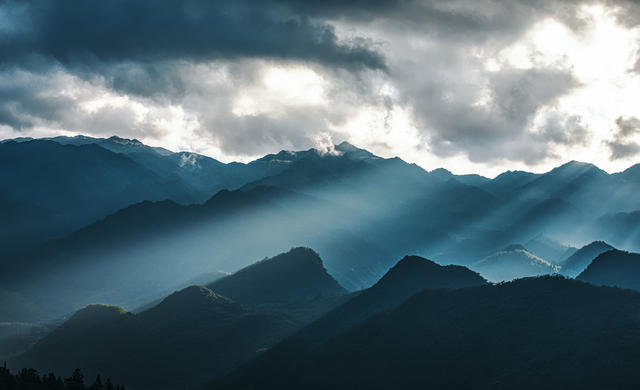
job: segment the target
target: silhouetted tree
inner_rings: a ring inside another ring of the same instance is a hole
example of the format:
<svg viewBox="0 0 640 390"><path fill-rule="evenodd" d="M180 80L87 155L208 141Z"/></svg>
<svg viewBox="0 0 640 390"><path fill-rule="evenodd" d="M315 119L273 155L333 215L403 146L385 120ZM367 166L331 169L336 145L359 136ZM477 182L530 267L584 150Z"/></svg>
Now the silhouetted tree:
<svg viewBox="0 0 640 390"><path fill-rule="evenodd" d="M97 375L96 379L92 386L89 388L92 390L104 390L104 388L100 375Z"/></svg>
<svg viewBox="0 0 640 390"><path fill-rule="evenodd" d="M67 390L85 390L84 381L84 377L80 369L76 368L73 373L71 377L65 379L65 383L66 387Z"/></svg>
<svg viewBox="0 0 640 390"><path fill-rule="evenodd" d="M73 375L63 381L61 377L57 376L52 372L47 375L39 376L35 369L24 368L14 375L8 368L5 362L0 368L0 390L121 390L125 390L125 386L115 386L109 378L104 385L99 374L94 383L88 388L84 388L84 378L82 372L78 369L74 370Z"/></svg>

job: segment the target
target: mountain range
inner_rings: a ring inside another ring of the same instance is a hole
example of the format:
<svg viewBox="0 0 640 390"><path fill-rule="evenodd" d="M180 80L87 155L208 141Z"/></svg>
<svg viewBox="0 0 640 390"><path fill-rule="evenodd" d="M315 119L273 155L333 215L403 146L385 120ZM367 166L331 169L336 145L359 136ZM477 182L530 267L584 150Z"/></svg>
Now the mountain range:
<svg viewBox="0 0 640 390"><path fill-rule="evenodd" d="M612 175L586 163L570 162L545 173L508 171L492 179L477 175L456 175L442 168L428 171L397 158L383 158L344 142L327 150L282 151L245 164L220 162L199 154L171 151L120 138L56 137L47 139L20 139L0 142L0 209L7 217L0 222L3 243L0 264L0 355L12 369L27 367L65 373L80 369L90 377L101 373L128 387L143 389L203 388L228 389L275 388L515 388L634 388L640 383L636 371L640 341L640 261L637 252L640 202L634 195L640 186L637 166Z"/></svg>
<svg viewBox="0 0 640 390"><path fill-rule="evenodd" d="M65 372L77 368L90 375L107 371L112 378L137 388L171 388L197 385L229 373L284 338L295 334L313 342L320 342L345 331L376 314L394 309L413 294L428 289L451 289L485 285L486 281L477 274L461 266L442 266L420 257L408 256L399 261L372 288L350 294L327 273L317 253L307 248L294 248L288 252L255 263L206 286L191 286L172 293L150 308L135 314L113 305L93 304L80 310L22 354L12 359L9 363L21 366L37 367L41 371ZM171 378L149 374L171 371Z"/></svg>
<svg viewBox="0 0 640 390"><path fill-rule="evenodd" d="M186 383L193 385L227 372L239 363L252 357L260 350L271 346L313 318L320 316L349 297L347 293L326 271L316 252L306 248L294 248L289 252L261 261L215 281L209 286L190 286L172 293L150 308L135 314L113 305L92 304L76 312L60 326L41 339L26 352L14 359L16 365L63 372L79 368L90 375L105 372L129 385L146 388L174 388ZM171 370L171 379L148 374Z"/></svg>
<svg viewBox="0 0 640 390"><path fill-rule="evenodd" d="M13 369L24 367L66 373L78 368L90 376L104 374L132 388L354 388L424 387L447 388L633 387L639 383L633 368L640 362L637 308L640 292L640 210L638 165L612 175L590 164L572 161L543 174L511 170L492 178L475 175L456 175L442 168L429 171L398 158L382 158L345 142L325 150L283 151L246 163L223 163L202 155L148 146L134 139L75 137L0 141L0 267L0 355ZM608 371L598 378L596 368Z"/></svg>
<svg viewBox="0 0 640 390"><path fill-rule="evenodd" d="M550 264L549 271L514 273L514 277L551 272L576 249L555 241L579 244L603 239L620 249L638 250L640 243L632 235L639 223L633 218L640 202L633 194L640 189L640 181L636 167L611 175L590 164L570 162L543 174L508 171L491 180L477 175L456 175L441 169L429 172L396 158L384 159L344 142L330 151L284 151L244 164L225 164L201 155L146 146L138 141L114 137L103 139L78 136L3 141L0 145L2 188L0 192L0 208L8 211L0 226L4 240L0 281L11 298L0 301L8 320L27 321L61 318L92 302L110 302L131 310L158 299L196 277L212 271L233 272L262 257L302 245L318 250L329 273L350 292L372 286L393 264L390 260L412 252L445 264L473 265L520 241L530 253ZM601 234L619 220L624 220L624 234ZM46 308L35 315L28 314L24 304ZM117 271L126 264L127 273Z"/></svg>

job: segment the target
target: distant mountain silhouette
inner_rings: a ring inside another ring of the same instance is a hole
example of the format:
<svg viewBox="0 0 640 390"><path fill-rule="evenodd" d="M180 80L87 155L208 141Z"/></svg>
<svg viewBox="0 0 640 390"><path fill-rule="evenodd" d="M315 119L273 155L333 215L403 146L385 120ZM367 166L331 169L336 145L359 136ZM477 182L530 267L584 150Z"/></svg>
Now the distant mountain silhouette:
<svg viewBox="0 0 640 390"><path fill-rule="evenodd" d="M640 251L640 210L628 212L608 213L600 217L594 222L590 228L590 232L591 236L601 237L614 245L636 251Z"/></svg>
<svg viewBox="0 0 640 390"><path fill-rule="evenodd" d="M200 274L212 269L234 271L269 253L273 253L302 244L319 248L320 253L326 253L326 267L332 274L348 283L352 290L385 272L389 260L384 250L344 229L340 219L349 215L339 207L311 197L273 188L258 187L250 191L222 191L203 205L183 206L170 202L145 202L125 209L62 240L52 242L33 252L15 259L0 276L4 288L13 292L34 295L48 310L42 313L44 319L60 316L95 301L110 302L125 306L130 310L155 300ZM120 272L125 263L128 272ZM246 241L253 242L249 248L245 246Z"/></svg>
<svg viewBox="0 0 640 390"><path fill-rule="evenodd" d="M559 267L555 266L546 260L539 257L533 254L520 245L511 245L503 250L499 251L494 254L476 262L471 265L472 269L478 272L484 277L493 282L509 281L518 278L550 274L558 272Z"/></svg>
<svg viewBox="0 0 640 390"><path fill-rule="evenodd" d="M636 314L640 308L640 294L630 291L588 285L577 281L549 276L519 280L503 284L451 290L426 290L412 297L392 312L376 316L319 345L312 345L299 338L291 338L245 365L236 372L209 387L219 389L258 389L267 388L290 389L353 389L426 388L449 389L471 388L512 389L566 388L599 389L605 388L628 389L636 388L640 378L637 366L640 361L640 322Z"/></svg>
<svg viewBox="0 0 640 390"><path fill-rule="evenodd" d="M361 292L355 297L302 330L301 335L307 339L315 341L322 340L347 329L377 313L391 310L412 295L425 289L447 289L468 287L486 284L485 280L478 274L464 267L452 265L442 266L418 256L406 256L393 267L373 286Z"/></svg>
<svg viewBox="0 0 640 390"><path fill-rule="evenodd" d="M576 277L577 279L597 285L614 286L632 289L640 291L640 253L631 253L613 249L600 254Z"/></svg>
<svg viewBox="0 0 640 390"><path fill-rule="evenodd" d="M507 199L511 197L515 191L539 177L540 175L528 172L520 171L507 171L497 176L491 181L484 183L483 188L493 194L501 197Z"/></svg>
<svg viewBox="0 0 640 390"><path fill-rule="evenodd" d="M586 211L593 210L608 210L612 208L619 210L639 209L640 200L634 198L627 192L637 190L640 182L634 181L623 182L616 176L610 175L592 164L575 161L571 161L544 174L522 187L519 194L520 197L535 198L557 198L568 202L578 208ZM613 187L616 191L607 191Z"/></svg>
<svg viewBox="0 0 640 390"><path fill-rule="evenodd" d="M524 246L533 254L555 264L557 264L563 260L564 260L576 252L577 248L566 246L555 240L550 237L540 234L526 242Z"/></svg>
<svg viewBox="0 0 640 390"><path fill-rule="evenodd" d="M187 187L191 198L197 202L202 202L221 189L235 189L248 182L273 173L271 169L266 169L260 164L247 164L235 163L225 164L212 158L195 153L187 152L174 152L163 148L147 146L136 139L128 139L115 136L107 138L98 138L83 136L66 137L60 136L43 139L65 145L96 145L112 152L125 155L139 165L148 169L167 183L173 186L181 185ZM182 202L179 198L171 197L172 200Z"/></svg>
<svg viewBox="0 0 640 390"><path fill-rule="evenodd" d="M319 296L345 295L347 292L332 276L328 274L318 254L311 249L299 247L271 258L260 261L242 269L233 274L217 280L208 286L212 290L229 297L239 302L252 305L279 302L292 302L309 300Z"/></svg>
<svg viewBox="0 0 640 390"><path fill-rule="evenodd" d="M473 186L480 187L485 184L489 183L492 179L479 175L475 174L471 174L455 175L451 172L443 168L440 168L430 171L431 174L436 176L444 180L448 180L453 179L458 181L463 184Z"/></svg>
<svg viewBox="0 0 640 390"><path fill-rule="evenodd" d="M183 202L195 201L188 189L181 182L169 185L153 172L137 164L127 156L115 153L93 144L80 146L64 145L51 141L34 140L26 142L5 142L0 144L0 176L4 182L0 192L0 198L26 205L15 210L25 226L5 224L12 221L3 220L0 224L2 231L13 230L13 236L20 240L16 243L5 242L2 249L3 253L24 249L26 243L36 245L61 233L69 232L128 205L145 200L160 200L170 198ZM46 218L40 220L42 213Z"/></svg>
<svg viewBox="0 0 640 390"><path fill-rule="evenodd" d="M582 247L569 257L562 261L561 266L561 273L569 277L575 277L580 273L599 255L615 248L603 241L595 241Z"/></svg>
<svg viewBox="0 0 640 390"><path fill-rule="evenodd" d="M181 204L202 203L221 189L236 189L249 182L278 173L289 164L258 161L247 164L233 163L225 164L211 158L194 153L182 152L175 153L166 149L146 146L139 141L117 137L99 138L77 136L36 139L25 138L0 142L0 176L4 182L0 194L0 209L11 209L11 215L0 223L0 257L33 248L50 239L63 236L120 209L145 200L156 201L168 199Z"/></svg>

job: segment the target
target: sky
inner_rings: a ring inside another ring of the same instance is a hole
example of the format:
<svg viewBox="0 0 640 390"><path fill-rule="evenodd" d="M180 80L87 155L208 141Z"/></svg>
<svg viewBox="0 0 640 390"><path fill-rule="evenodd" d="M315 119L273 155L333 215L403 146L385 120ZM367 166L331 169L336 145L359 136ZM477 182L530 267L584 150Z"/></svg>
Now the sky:
<svg viewBox="0 0 640 390"><path fill-rule="evenodd" d="M238 0L116 0L93 2L74 0L0 0L0 138L85 134L98 137L116 135L139 140L150 145L202 153L223 161L246 161L282 150L325 149L344 140L384 157L397 156L431 170L442 166L456 173L479 173L490 177L507 170L545 171L569 160L589 161L610 172L620 171L640 161L640 0L569 1L557 0L356 0L352 1Z"/></svg>

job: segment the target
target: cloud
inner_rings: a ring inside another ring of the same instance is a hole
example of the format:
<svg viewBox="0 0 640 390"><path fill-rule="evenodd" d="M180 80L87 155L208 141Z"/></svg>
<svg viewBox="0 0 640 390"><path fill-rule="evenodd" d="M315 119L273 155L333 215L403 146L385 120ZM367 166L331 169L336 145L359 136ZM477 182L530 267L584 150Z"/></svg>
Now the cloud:
<svg viewBox="0 0 640 390"><path fill-rule="evenodd" d="M624 118L619 116L615 121L616 125L612 139L604 142L610 148L610 160L618 160L636 156L636 155L640 154L640 144L630 139L637 134L640 134L640 119L633 117Z"/></svg>
<svg viewBox="0 0 640 390"><path fill-rule="evenodd" d="M565 115L555 112L547 116L545 124L539 133L534 137L545 142L551 142L556 144L567 145L569 146L574 145L586 144L590 135L589 127L583 121L582 117L575 115Z"/></svg>
<svg viewBox="0 0 640 390"><path fill-rule="evenodd" d="M473 162L486 162L506 160L534 164L551 155L550 143L560 141L560 130L547 131L545 136L531 134L531 129L538 114L544 108L554 105L559 98L580 85L569 70L546 68L523 69L506 67L497 72L485 71L479 59L465 57L462 48L449 48L436 45L422 53L424 62L411 66L400 64L401 90L407 103L412 105L415 120L428 142L430 152L442 157L464 154ZM421 73L430 76L419 78L413 75Z"/></svg>
<svg viewBox="0 0 640 390"><path fill-rule="evenodd" d="M269 2L239 1L174 0L159 2L151 0L120 0L93 2L34 0L24 2L9 0L0 5L6 18L13 16L0 40L0 62L9 63L24 61L34 54L53 59L64 65L92 68L102 63L114 63L130 61L145 63L175 59L200 62L223 58L266 57L315 61L340 67L384 68L384 60L379 53L359 41L355 43L339 42L331 25L317 23L288 11Z"/></svg>
<svg viewBox="0 0 640 390"><path fill-rule="evenodd" d="M326 140L366 140L361 146L389 155L410 150L442 160L452 159L469 161L483 166L525 164L534 166L562 156L565 150L590 144L598 127L589 123L584 111L575 112L563 105L563 99L581 88L583 80L562 55L546 56L527 40L536 25L551 20L578 39L592 21L582 6L598 4L611 8L624 26L636 26L638 6L629 1L475 0L370 0L340 1L250 0L186 1L116 0L92 3L63 0L0 1L0 124L26 133L32 128L77 132L103 136L113 133L149 140L168 147L211 153L224 160L253 157L283 149L300 149L326 144ZM504 49L526 47L519 62L505 57ZM612 144L618 157L633 152ZM631 141L613 139L608 141L632 147Z"/></svg>

